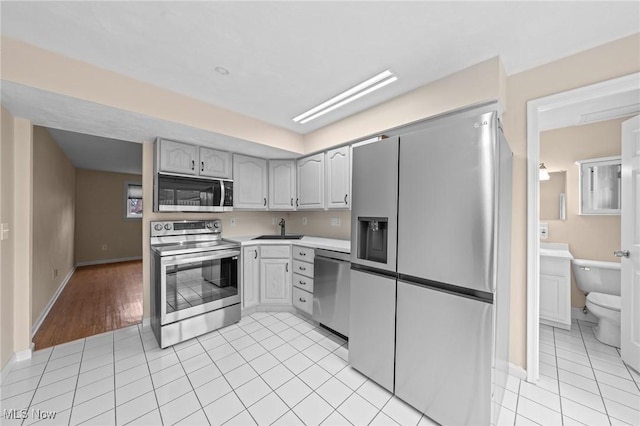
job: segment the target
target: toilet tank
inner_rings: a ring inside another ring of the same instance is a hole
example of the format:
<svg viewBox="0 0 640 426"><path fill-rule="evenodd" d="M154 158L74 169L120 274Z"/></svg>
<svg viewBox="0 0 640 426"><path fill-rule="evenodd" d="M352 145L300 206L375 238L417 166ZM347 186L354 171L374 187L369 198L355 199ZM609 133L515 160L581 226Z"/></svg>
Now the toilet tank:
<svg viewBox="0 0 640 426"><path fill-rule="evenodd" d="M621 263L580 259L572 259L572 266L576 283L578 288L587 294L591 292L595 292L620 296L621 290Z"/></svg>

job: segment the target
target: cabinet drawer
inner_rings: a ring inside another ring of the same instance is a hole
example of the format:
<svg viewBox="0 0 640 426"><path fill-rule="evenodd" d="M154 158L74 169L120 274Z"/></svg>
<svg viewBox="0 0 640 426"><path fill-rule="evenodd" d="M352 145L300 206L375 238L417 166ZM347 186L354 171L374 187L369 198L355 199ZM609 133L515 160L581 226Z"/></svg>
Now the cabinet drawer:
<svg viewBox="0 0 640 426"><path fill-rule="evenodd" d="M298 288L294 287L293 290L293 303L294 307L303 311L310 315L314 314L313 313L313 296L312 294Z"/></svg>
<svg viewBox="0 0 640 426"><path fill-rule="evenodd" d="M297 273L293 273L293 284L294 286L307 291L311 293L313 293L313 278L310 278L306 276L301 275Z"/></svg>
<svg viewBox="0 0 640 426"><path fill-rule="evenodd" d="M314 269L314 265L313 263L309 263L295 259L293 261L293 272L296 273L312 278L313 277Z"/></svg>
<svg viewBox="0 0 640 426"><path fill-rule="evenodd" d="M291 250L289 245L263 245L260 249L260 254L261 258L290 258L290 250Z"/></svg>
<svg viewBox="0 0 640 426"><path fill-rule="evenodd" d="M315 250L313 248L297 246L293 246L293 258L313 263L314 259Z"/></svg>
<svg viewBox="0 0 640 426"><path fill-rule="evenodd" d="M546 274L560 276L565 276L570 265L570 261L567 259L555 259L547 257L540 257L540 274Z"/></svg>

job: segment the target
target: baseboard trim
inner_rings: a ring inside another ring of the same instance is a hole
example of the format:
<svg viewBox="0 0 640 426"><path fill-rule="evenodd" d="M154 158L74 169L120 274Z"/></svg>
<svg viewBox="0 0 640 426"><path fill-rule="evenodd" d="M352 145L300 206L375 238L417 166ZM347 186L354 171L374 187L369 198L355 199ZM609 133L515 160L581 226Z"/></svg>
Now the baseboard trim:
<svg viewBox="0 0 640 426"><path fill-rule="evenodd" d="M45 319L51 309L66 286L70 280L76 269L75 265L65 277L43 311L37 319L33 325L31 331L31 338L33 338Z"/></svg>
<svg viewBox="0 0 640 426"><path fill-rule="evenodd" d="M74 266L78 267L83 266L88 266L104 264L113 263L117 263L129 261L140 260L142 259L142 256L137 256L135 257L117 258L111 259L107 259L92 261L79 262Z"/></svg>
<svg viewBox="0 0 640 426"><path fill-rule="evenodd" d="M598 323L598 318L590 312L588 312L585 314L581 308L572 307L571 310L571 318L596 323Z"/></svg>
<svg viewBox="0 0 640 426"><path fill-rule="evenodd" d="M516 365L512 363L509 363L509 375L513 376L521 380L526 380L527 374L526 370L521 367Z"/></svg>

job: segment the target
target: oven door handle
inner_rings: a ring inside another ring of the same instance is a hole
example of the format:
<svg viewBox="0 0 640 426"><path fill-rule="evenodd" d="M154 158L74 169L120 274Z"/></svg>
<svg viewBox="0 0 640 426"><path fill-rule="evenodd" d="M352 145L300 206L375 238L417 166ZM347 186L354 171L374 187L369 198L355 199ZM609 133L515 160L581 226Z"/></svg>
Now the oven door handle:
<svg viewBox="0 0 640 426"><path fill-rule="evenodd" d="M224 249L222 250L214 250L203 252L161 257L161 264L164 266L169 265L176 265L211 260L215 260L232 257L240 255L240 249Z"/></svg>

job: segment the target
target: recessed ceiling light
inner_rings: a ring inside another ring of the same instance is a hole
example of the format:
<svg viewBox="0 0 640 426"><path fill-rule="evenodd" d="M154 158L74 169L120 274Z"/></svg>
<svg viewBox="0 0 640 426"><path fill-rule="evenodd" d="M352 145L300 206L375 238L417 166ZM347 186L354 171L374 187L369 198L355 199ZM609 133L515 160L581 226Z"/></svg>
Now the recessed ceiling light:
<svg viewBox="0 0 640 426"><path fill-rule="evenodd" d="M347 104L357 99L398 80L398 78L394 73L389 70L385 71L349 89L313 108L293 118L293 121L303 124Z"/></svg>
<svg viewBox="0 0 640 426"><path fill-rule="evenodd" d="M221 66L217 66L215 69L216 73L217 72L221 75L225 76L230 74L229 70L226 68Z"/></svg>

